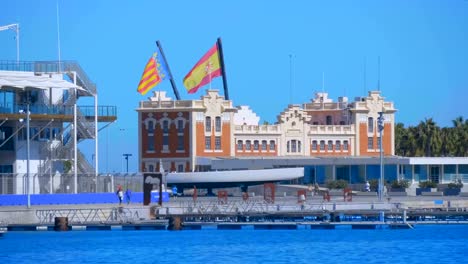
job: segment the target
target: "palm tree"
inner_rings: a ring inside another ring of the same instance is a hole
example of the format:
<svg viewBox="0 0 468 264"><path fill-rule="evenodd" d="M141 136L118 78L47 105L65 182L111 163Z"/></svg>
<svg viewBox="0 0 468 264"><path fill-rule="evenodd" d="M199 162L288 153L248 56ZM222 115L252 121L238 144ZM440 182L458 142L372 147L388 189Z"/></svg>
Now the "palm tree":
<svg viewBox="0 0 468 264"><path fill-rule="evenodd" d="M418 142L424 151L424 156L431 157L433 153L437 153L440 148L441 144L440 135L440 129L432 119L433 118L426 118L424 122L422 120L417 128L419 135Z"/></svg>
<svg viewBox="0 0 468 264"><path fill-rule="evenodd" d="M406 156L407 148L406 150L405 146L407 139L408 138L406 129L404 128L404 124L402 123L397 123L395 126L395 150L396 154L402 156Z"/></svg>
<svg viewBox="0 0 468 264"><path fill-rule="evenodd" d="M468 151L468 130L467 126L468 122L461 116L458 117L452 121L453 123L453 133L452 135L455 139L456 143L454 147L454 155L459 156L466 156Z"/></svg>

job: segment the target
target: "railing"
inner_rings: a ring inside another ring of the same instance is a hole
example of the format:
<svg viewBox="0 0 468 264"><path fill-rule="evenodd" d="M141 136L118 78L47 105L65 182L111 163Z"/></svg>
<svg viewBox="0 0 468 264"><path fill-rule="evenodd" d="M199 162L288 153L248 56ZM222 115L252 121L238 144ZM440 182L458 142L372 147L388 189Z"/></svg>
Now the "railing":
<svg viewBox="0 0 468 264"><path fill-rule="evenodd" d="M314 134L330 133L335 134L350 134L354 133L354 130L352 125L311 125L310 128L309 133Z"/></svg>
<svg viewBox="0 0 468 264"><path fill-rule="evenodd" d="M57 105L44 105L30 104L30 113L33 114L59 115L73 115L73 106ZM8 103L6 104L0 104L0 114L19 114L21 110L26 111L26 105L20 104L12 104ZM117 115L117 111L116 106L98 106L98 117L111 117ZM78 106L79 111L81 111L85 117L90 117L90 116L94 117L94 106Z"/></svg>
<svg viewBox="0 0 468 264"><path fill-rule="evenodd" d="M97 177L94 173L84 174L77 173L77 186L78 193L92 193L115 192L115 186L120 185L126 188L130 188L134 192L143 192L143 175L134 173L132 174L99 174ZM51 175L50 173L30 173L31 194L71 193L74 191L74 174L64 174L56 173ZM0 173L0 194L26 194L26 189L27 177L26 173Z"/></svg>
<svg viewBox="0 0 468 264"><path fill-rule="evenodd" d="M29 107L30 114L37 114L58 115L73 115L73 107L70 106L56 105L31 104ZM12 104L9 103L5 104L0 104L0 113L5 114L19 114L21 110L26 111L26 105L20 104Z"/></svg>
<svg viewBox="0 0 468 264"><path fill-rule="evenodd" d="M116 106L98 106L98 116L102 116L100 117L107 116L117 116L117 110ZM94 117L95 113L95 111L94 106L78 106L79 110L82 114L83 116L88 117Z"/></svg>
<svg viewBox="0 0 468 264"><path fill-rule="evenodd" d="M279 133L280 131L280 126L278 125L263 125L259 126L251 125L244 125L240 126L239 125L235 126L235 132L238 133L242 132L249 133L258 133L256 132L263 133Z"/></svg>

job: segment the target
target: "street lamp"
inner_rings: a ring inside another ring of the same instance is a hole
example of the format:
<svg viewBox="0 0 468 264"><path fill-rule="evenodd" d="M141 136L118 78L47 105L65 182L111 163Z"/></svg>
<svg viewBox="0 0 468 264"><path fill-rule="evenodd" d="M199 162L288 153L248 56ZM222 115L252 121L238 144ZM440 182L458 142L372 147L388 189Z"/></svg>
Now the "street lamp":
<svg viewBox="0 0 468 264"><path fill-rule="evenodd" d="M29 103L27 103L26 106L26 127L27 147L27 163L26 165L27 169L26 178L27 178L26 182L27 202L27 208L30 208L31 204L30 197L30 118ZM25 112L22 110L18 111L22 114ZM18 121L23 122L22 118Z"/></svg>
<svg viewBox="0 0 468 264"><path fill-rule="evenodd" d="M382 136L382 132L384 128L384 121L383 112L378 112L379 116L377 120L378 122L379 135L380 139L379 141L380 157L380 171L379 190L379 201L381 201L383 200L384 180L384 174L383 157Z"/></svg>
<svg viewBox="0 0 468 264"><path fill-rule="evenodd" d="M126 171L128 175L128 158L132 156L132 154L130 154L126 153L122 155L125 157L126 163Z"/></svg>

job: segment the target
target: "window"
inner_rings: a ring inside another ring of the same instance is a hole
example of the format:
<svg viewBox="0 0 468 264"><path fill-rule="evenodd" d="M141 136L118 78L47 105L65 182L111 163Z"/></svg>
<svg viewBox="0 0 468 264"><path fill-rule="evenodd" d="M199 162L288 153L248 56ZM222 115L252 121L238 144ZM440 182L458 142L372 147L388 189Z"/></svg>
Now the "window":
<svg viewBox="0 0 468 264"><path fill-rule="evenodd" d="M163 133L168 133L169 131L169 124L168 120L164 120L163 123Z"/></svg>
<svg viewBox="0 0 468 264"><path fill-rule="evenodd" d="M205 149L207 150L211 149L211 137L207 136L206 138L205 136Z"/></svg>
<svg viewBox="0 0 468 264"><path fill-rule="evenodd" d="M338 151L342 150L341 149L341 142L337 140L335 143L335 149Z"/></svg>
<svg viewBox="0 0 468 264"><path fill-rule="evenodd" d="M184 122L185 121L181 120L176 121L178 122L178 133L183 133L184 131Z"/></svg>
<svg viewBox="0 0 468 264"><path fill-rule="evenodd" d="M259 148L259 142L260 141L256 140L254 142L254 150L257 150L258 152Z"/></svg>
<svg viewBox="0 0 468 264"><path fill-rule="evenodd" d="M348 149L348 142L346 139L343 143L343 150L347 151Z"/></svg>
<svg viewBox="0 0 468 264"><path fill-rule="evenodd" d="M333 150L333 141L329 140L328 143L328 150L331 151Z"/></svg>
<svg viewBox="0 0 468 264"><path fill-rule="evenodd" d="M251 142L252 141L248 140L246 142L246 150L250 151L251 149Z"/></svg>
<svg viewBox="0 0 468 264"><path fill-rule="evenodd" d="M270 143L270 150L273 151L275 150L275 141L271 140Z"/></svg>
<svg viewBox="0 0 468 264"><path fill-rule="evenodd" d="M380 137L377 137L377 144L376 148L379 149L380 149Z"/></svg>
<svg viewBox="0 0 468 264"><path fill-rule="evenodd" d="M296 151L297 153L297 144L296 146L297 142L296 140L292 140L291 143L291 152L295 153Z"/></svg>
<svg viewBox="0 0 468 264"><path fill-rule="evenodd" d="M221 150L221 137L217 136L216 138L215 136L215 149L217 150Z"/></svg>
<svg viewBox="0 0 468 264"><path fill-rule="evenodd" d="M237 150L242 151L243 149L243 141L242 140L238 140L237 143Z"/></svg>
<svg viewBox="0 0 468 264"><path fill-rule="evenodd" d="M312 142L312 150L317 150L317 141L315 140L313 141Z"/></svg>
<svg viewBox="0 0 468 264"><path fill-rule="evenodd" d="M322 152L325 148L325 142L326 141L322 140L320 142L320 150L322 150Z"/></svg>
<svg viewBox="0 0 468 264"><path fill-rule="evenodd" d="M169 144L169 136L167 135L163 135L163 145L164 149L168 149L167 148Z"/></svg>
<svg viewBox="0 0 468 264"><path fill-rule="evenodd" d="M154 151L155 149L154 142L155 144L154 139L154 135L148 135L147 142L148 146L147 144L147 150L150 151Z"/></svg>
<svg viewBox="0 0 468 264"><path fill-rule="evenodd" d="M368 132L370 133L374 132L374 121L372 117L369 117L368 120Z"/></svg>
<svg viewBox="0 0 468 264"><path fill-rule="evenodd" d="M345 121L340 121L339 124L341 125L345 125L346 124Z"/></svg>
<svg viewBox="0 0 468 264"><path fill-rule="evenodd" d="M266 151L267 149L267 142L268 141L264 140L262 142L262 151Z"/></svg>
<svg viewBox="0 0 468 264"><path fill-rule="evenodd" d="M298 141L298 152L301 152L301 141Z"/></svg>
<svg viewBox="0 0 468 264"><path fill-rule="evenodd" d="M154 172L154 165L149 165L148 168L149 172Z"/></svg>
<svg viewBox="0 0 468 264"><path fill-rule="evenodd" d="M332 116L328 115L327 117L326 115L326 125L332 125L333 121L332 123Z"/></svg>
<svg viewBox="0 0 468 264"><path fill-rule="evenodd" d="M207 132L211 132L211 117L206 117L205 120L205 131Z"/></svg>
<svg viewBox="0 0 468 264"><path fill-rule="evenodd" d="M181 135L179 135L178 138L177 150L184 150L184 137Z"/></svg>
<svg viewBox="0 0 468 264"><path fill-rule="evenodd" d="M290 150L290 141L287 141L287 151L289 154Z"/></svg>
<svg viewBox="0 0 468 264"><path fill-rule="evenodd" d="M154 133L154 125L153 121L149 121L148 124L148 133Z"/></svg>
<svg viewBox="0 0 468 264"><path fill-rule="evenodd" d="M373 149L374 148L373 145L373 137L368 137L368 149Z"/></svg>
<svg viewBox="0 0 468 264"><path fill-rule="evenodd" d="M215 131L217 132L221 132L221 117L215 117Z"/></svg>
<svg viewBox="0 0 468 264"><path fill-rule="evenodd" d="M184 170L184 166L181 164L179 164L177 170L179 172L183 172Z"/></svg>

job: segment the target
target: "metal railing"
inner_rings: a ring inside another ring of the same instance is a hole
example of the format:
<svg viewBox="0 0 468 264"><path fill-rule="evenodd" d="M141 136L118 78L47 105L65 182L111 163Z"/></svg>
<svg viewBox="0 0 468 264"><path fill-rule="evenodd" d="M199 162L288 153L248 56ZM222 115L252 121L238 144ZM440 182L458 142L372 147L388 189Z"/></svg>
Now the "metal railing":
<svg viewBox="0 0 468 264"><path fill-rule="evenodd" d="M86 174L80 174L77 175L77 187L78 193L101 193L114 192L116 186L120 185L126 188L130 188L134 192L143 192L143 176L140 174L99 174L97 177L94 173ZM74 174L63 174L57 173L53 174L47 173L31 173L30 176L31 190L30 194L42 194L65 193L73 193L74 189ZM26 190L27 176L25 173L0 173L0 194L27 194Z"/></svg>

